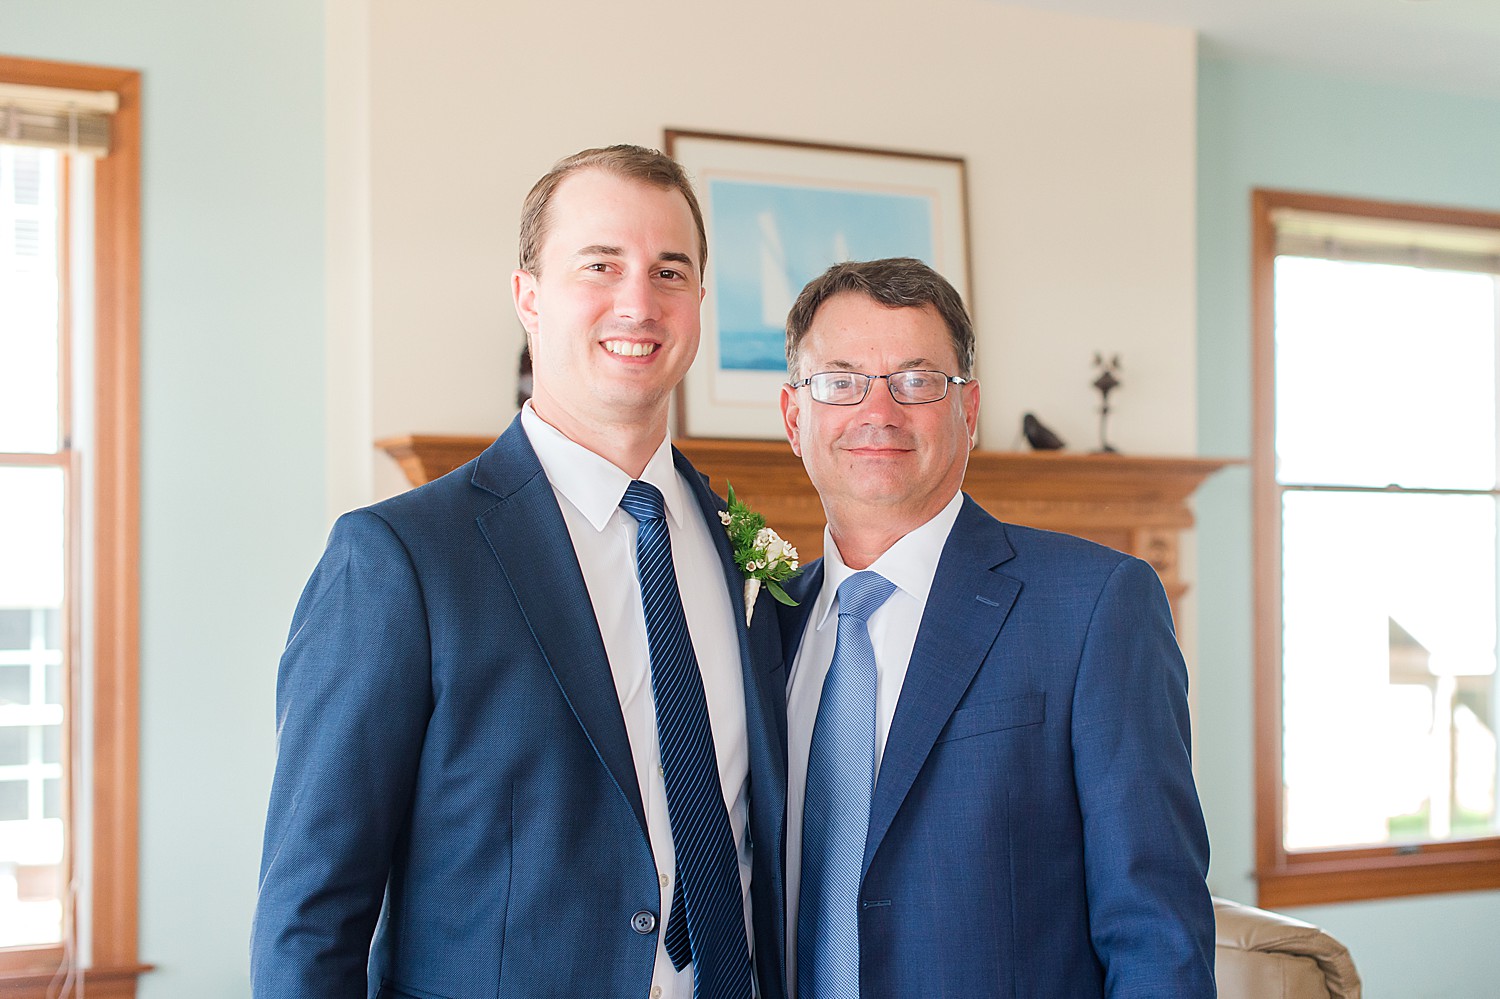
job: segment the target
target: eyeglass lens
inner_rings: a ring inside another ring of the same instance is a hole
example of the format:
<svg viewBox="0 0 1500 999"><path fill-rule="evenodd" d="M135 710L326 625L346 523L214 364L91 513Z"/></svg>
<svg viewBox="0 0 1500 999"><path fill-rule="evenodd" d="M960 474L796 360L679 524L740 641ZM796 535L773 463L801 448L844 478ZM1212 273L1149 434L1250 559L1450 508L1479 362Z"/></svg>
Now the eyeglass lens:
<svg viewBox="0 0 1500 999"><path fill-rule="evenodd" d="M878 378L885 380L892 396L899 404L919 404L939 401L947 395L949 378L943 372L922 370L904 370L884 375L870 375L854 372L823 372L810 376L809 383L814 401L835 405L853 405L862 402L868 393L871 382Z"/></svg>

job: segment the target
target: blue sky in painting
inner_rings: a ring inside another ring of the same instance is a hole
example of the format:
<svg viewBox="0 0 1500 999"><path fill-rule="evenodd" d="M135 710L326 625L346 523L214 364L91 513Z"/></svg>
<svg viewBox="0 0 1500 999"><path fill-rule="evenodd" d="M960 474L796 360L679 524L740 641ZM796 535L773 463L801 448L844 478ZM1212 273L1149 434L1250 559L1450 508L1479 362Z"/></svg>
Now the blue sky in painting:
<svg viewBox="0 0 1500 999"><path fill-rule="evenodd" d="M922 196L716 179L709 182L707 193L715 231L710 261L715 291L721 370L779 370L784 368L784 312L805 283L842 258L858 260L911 255L933 264L933 201Z"/></svg>

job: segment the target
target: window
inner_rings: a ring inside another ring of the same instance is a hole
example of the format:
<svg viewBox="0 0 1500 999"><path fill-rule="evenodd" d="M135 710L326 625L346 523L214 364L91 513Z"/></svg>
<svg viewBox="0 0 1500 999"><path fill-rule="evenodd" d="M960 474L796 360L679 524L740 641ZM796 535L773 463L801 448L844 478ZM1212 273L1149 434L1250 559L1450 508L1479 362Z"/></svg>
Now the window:
<svg viewBox="0 0 1500 999"><path fill-rule="evenodd" d="M139 77L133 72L0 57L0 993L15 997L68 996L134 996L136 975L137 884L138 382Z"/></svg>
<svg viewBox="0 0 1500 999"><path fill-rule="evenodd" d="M1500 215L1261 191L1254 198L1256 421L1255 447L1257 622L1257 871L1261 905L1280 906L1418 893L1500 887L1500 751L1500 685L1496 681L1497 634L1500 630L1500 477Z"/></svg>

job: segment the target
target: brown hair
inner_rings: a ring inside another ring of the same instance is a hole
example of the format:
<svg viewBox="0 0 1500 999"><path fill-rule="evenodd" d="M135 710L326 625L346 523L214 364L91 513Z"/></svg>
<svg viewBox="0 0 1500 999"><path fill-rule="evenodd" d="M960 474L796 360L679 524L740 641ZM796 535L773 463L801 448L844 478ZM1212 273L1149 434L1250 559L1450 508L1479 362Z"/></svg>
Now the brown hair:
<svg viewBox="0 0 1500 999"><path fill-rule="evenodd" d="M959 294L948 281L926 264L914 258L902 257L860 262L854 261L836 264L804 286L788 315L786 331L786 352L789 374L798 377L799 350L818 309L830 298L846 292L858 292L887 307L933 307L948 328L962 377L971 377L974 362L975 338L972 323Z"/></svg>
<svg viewBox="0 0 1500 999"><path fill-rule="evenodd" d="M691 212L698 234L700 275L706 266L707 254L706 231L700 206L686 173L676 161L656 150L634 145L622 144L583 150L559 161L533 187L523 203L519 237L519 267L535 276L540 273L540 253L550 222L548 211L555 192L563 180L572 173L586 169L598 169L625 178L639 181L663 189L676 189L684 195Z"/></svg>

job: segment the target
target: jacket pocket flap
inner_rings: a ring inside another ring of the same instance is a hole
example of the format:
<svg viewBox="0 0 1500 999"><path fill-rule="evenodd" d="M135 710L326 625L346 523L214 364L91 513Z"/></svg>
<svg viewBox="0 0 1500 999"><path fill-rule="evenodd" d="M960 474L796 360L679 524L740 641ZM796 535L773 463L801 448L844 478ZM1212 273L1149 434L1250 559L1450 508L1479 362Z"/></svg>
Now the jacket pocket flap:
<svg viewBox="0 0 1500 999"><path fill-rule="evenodd" d="M1032 692L1013 697L967 705L956 710L939 738L938 742L947 742L1011 728L1040 724L1045 719L1045 695L1041 692Z"/></svg>

